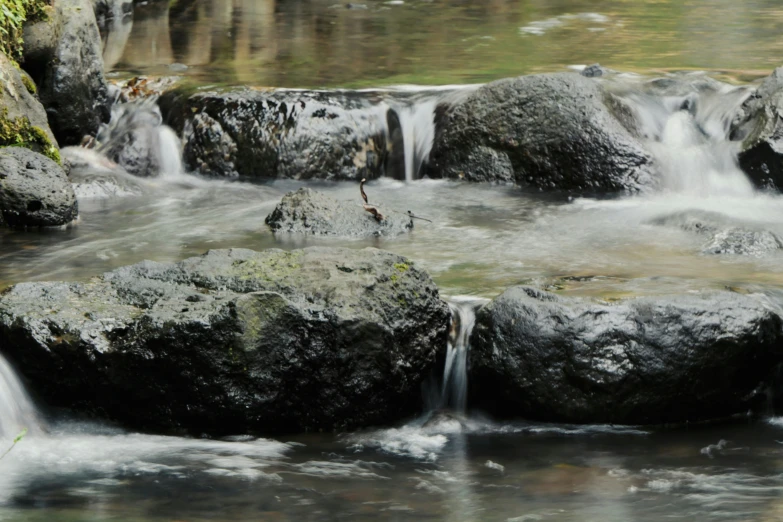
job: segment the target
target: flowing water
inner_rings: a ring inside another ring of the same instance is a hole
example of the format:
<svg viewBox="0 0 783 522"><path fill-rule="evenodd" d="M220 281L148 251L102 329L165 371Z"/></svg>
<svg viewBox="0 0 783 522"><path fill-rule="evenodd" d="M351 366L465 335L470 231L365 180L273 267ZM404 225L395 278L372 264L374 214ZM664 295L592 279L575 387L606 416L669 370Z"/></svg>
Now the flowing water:
<svg viewBox="0 0 783 522"><path fill-rule="evenodd" d="M434 381L425 414L406 423L342 434L302 434L271 441L241 434L218 441L131 433L34 406L12 366L0 357L0 452L11 449L0 461L0 521L302 520L585 521L610 522L684 520L783 521L783 420L671 429L537 424L522 421L498 423L466 408L468 341L478 308L511 285L528 284L560 293L606 299L718 289L765 293L779 303L783 295L783 251L759 249L749 255L713 254L717 239L694 231L689 220L706 219L720 228L765 231L783 237L783 197L755 191L737 166L735 144L728 139L728 124L749 90L693 74L679 77L685 89L673 90L649 81L649 75L623 75L604 80L635 112L648 147L660 168L659 184L642 195L609 199L562 199L512 187L419 179L433 140L433 108L442 98L470 91L470 86L420 90L412 87L389 90L386 103L397 112L404 145L405 182L384 178L366 184L368 195L390 210L426 217L406 236L363 240L273 237L263 220L285 193L304 185L298 181L205 180L182 171L177 139L150 105L120 115L105 132L117 137L135 121L153 122L159 176L142 180L123 172L93 149L64 151L79 166L73 174L80 200L80 220L60 229L24 232L0 229L0 288L25 280L84 280L113 268L146 259L176 261L212 248L298 248L311 245L383 248L408 256L432 275L451 304L453 323L442 376ZM467 84L504 76L597 61L624 69L723 67L735 78L756 77L781 57L778 23L783 15L774 2L565 1L551 2L374 2L345 4L331 1L180 0L143 5L107 34L104 59L121 74L176 71L197 81L289 86L378 85L393 83ZM360 203L358 184L310 182L306 185L345 201ZM28 434L12 447L13 438L25 428Z"/></svg>

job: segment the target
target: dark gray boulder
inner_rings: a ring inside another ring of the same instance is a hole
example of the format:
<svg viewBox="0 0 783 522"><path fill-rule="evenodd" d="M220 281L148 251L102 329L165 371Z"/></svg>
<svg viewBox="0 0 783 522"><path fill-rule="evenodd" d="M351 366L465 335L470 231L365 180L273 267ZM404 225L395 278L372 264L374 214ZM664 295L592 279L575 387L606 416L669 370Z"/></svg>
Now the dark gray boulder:
<svg viewBox="0 0 783 522"><path fill-rule="evenodd" d="M720 213L706 211L690 210L659 217L650 222L655 225L680 228L686 231L697 234L705 239L702 249L703 254L725 254L755 256L761 256L783 249L783 239L774 232L751 225L737 222Z"/></svg>
<svg viewBox="0 0 783 522"><path fill-rule="evenodd" d="M60 161L59 148L56 140L48 124L46 113L42 105L30 91L30 85L26 85L20 72L3 53L0 53L0 147L11 145L25 147L41 153L58 162Z"/></svg>
<svg viewBox="0 0 783 522"><path fill-rule="evenodd" d="M147 262L118 269L88 283L20 283L0 296L0 348L13 359L32 387L50 405L94 413L138 429L220 434L346 429L394 422L421 410L421 384L430 373L446 341L450 313L429 276L405 258L379 250L312 248L294 251L218 250L174 264Z"/></svg>
<svg viewBox="0 0 783 522"><path fill-rule="evenodd" d="M25 67L39 86L39 97L46 110L51 127L61 145L78 145L85 135L95 135L100 124L109 120L110 100L108 94L108 85L105 79L101 40L91 0L55 0L52 21L38 23L52 24L57 22L60 26L49 29L56 37L56 45L50 50L45 46L35 55L25 62Z"/></svg>
<svg viewBox="0 0 783 522"><path fill-rule="evenodd" d="M407 232L414 227L412 219L404 214L386 209L381 206L377 207L383 216L383 221L378 221L357 202L342 202L308 188L303 188L286 194L271 214L267 216L265 221L273 231L296 234L353 237L394 236Z"/></svg>
<svg viewBox="0 0 783 522"><path fill-rule="evenodd" d="M765 385L783 359L783 319L756 297L727 292L634 299L608 304L558 296L530 288L514 286L478 312L469 354L469 404L499 416L581 423L654 424L715 419L752 411L763 413L767 405Z"/></svg>
<svg viewBox="0 0 783 522"><path fill-rule="evenodd" d="M740 113L732 124L731 131L731 139L742 142L739 154L739 165L757 187L775 190L783 190L783 68L779 68L764 80L755 92L744 102Z"/></svg>
<svg viewBox="0 0 783 522"><path fill-rule="evenodd" d="M77 218L78 210L74 190L62 168L53 161L37 153L23 147L1 147L0 152L0 222L12 227L39 227L65 225Z"/></svg>
<svg viewBox="0 0 783 522"><path fill-rule="evenodd" d="M188 168L206 175L269 178L352 180L377 178L383 174L387 148L385 119L388 109L383 103L368 96L335 92L265 91L249 89L189 93L184 87L164 94L160 100L165 122L170 125L184 138L184 162Z"/></svg>
<svg viewBox="0 0 783 522"><path fill-rule="evenodd" d="M643 148L633 133L620 123L632 120L630 110L617 98L602 87L600 83L575 73L524 76L492 82L478 89L452 105L440 108L436 118L436 133L430 158L428 174L434 177L455 178L477 181L512 180L519 184L531 186L544 190L554 189L575 192L597 192L638 191L653 184L651 157Z"/></svg>

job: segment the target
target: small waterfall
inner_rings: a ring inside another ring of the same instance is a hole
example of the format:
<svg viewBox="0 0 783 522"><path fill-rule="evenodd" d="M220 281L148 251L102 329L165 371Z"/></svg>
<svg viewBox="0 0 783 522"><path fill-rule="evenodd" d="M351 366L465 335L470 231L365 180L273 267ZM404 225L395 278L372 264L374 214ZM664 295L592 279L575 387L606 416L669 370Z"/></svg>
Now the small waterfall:
<svg viewBox="0 0 783 522"><path fill-rule="evenodd" d="M181 144L179 139L173 129L165 125L161 125L158 129L158 142L160 162L160 176L167 177L178 176L184 172L182 161Z"/></svg>
<svg viewBox="0 0 783 522"><path fill-rule="evenodd" d="M42 424L37 411L19 379L8 361L0 354L0 448L7 444L25 428L31 433L39 431Z"/></svg>
<svg viewBox="0 0 783 522"><path fill-rule="evenodd" d="M434 114L438 99L433 96L395 107L399 120L402 136L404 153L405 175L405 180L410 181L418 178L422 165L428 160L435 134Z"/></svg>
<svg viewBox="0 0 783 522"><path fill-rule="evenodd" d="M750 91L742 87L735 87L694 77L680 80L674 92L660 92L651 87L654 82L641 86L633 86L631 91L621 96L627 100L635 113L646 146L653 156L662 176L660 186L664 191L702 197L717 196L749 196L755 193L751 183L738 166L739 143L730 140L731 123Z"/></svg>
<svg viewBox="0 0 783 522"><path fill-rule="evenodd" d="M460 413L465 412L467 396L467 360L469 349L469 341L476 319L476 311L488 301L471 298L455 298L449 305L451 310L452 318L440 396L439 407L443 409L448 408Z"/></svg>

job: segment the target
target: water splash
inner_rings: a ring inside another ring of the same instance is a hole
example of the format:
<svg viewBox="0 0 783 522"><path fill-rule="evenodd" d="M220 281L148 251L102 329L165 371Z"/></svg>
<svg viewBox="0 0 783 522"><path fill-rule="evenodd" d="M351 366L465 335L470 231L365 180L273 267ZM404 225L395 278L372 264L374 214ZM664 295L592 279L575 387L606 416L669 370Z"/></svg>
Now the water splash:
<svg viewBox="0 0 783 522"><path fill-rule="evenodd" d="M683 77L657 79L652 81L624 78L616 81L612 87L621 89L620 97L625 100L633 112L645 146L652 154L661 177L659 187L663 192L703 197L724 196L750 197L755 193L753 186L738 165L739 142L730 140L731 123L750 92L748 88L731 86L710 79L702 75L688 75Z"/></svg>
<svg viewBox="0 0 783 522"><path fill-rule="evenodd" d="M23 430L27 429L30 435L40 431L42 424L35 406L26 392L20 380L7 360L0 355L0 444L5 444L5 441L10 441Z"/></svg>

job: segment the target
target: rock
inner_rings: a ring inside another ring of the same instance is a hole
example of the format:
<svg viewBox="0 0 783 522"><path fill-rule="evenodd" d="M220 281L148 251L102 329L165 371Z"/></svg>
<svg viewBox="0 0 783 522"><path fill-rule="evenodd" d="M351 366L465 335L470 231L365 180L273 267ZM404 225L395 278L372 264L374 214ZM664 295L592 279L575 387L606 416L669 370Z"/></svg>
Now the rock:
<svg viewBox="0 0 783 522"><path fill-rule="evenodd" d="M50 60L54 55L59 40L62 34L62 22L59 11L54 9L49 9L47 15L39 20L26 22L23 29L23 65L27 68L32 64L45 62Z"/></svg>
<svg viewBox="0 0 783 522"><path fill-rule="evenodd" d="M26 60L25 67L39 86L39 97L45 108L54 134L62 145L77 145L85 135L95 135L99 125L109 119L110 101L108 97L108 86L105 80L101 41L91 0L55 0L53 20L59 20L60 26L56 45L51 54L43 56L39 59Z"/></svg>
<svg viewBox="0 0 783 522"><path fill-rule="evenodd" d="M556 422L638 424L674 423L720 418L752 411L762 413L767 406L764 386L783 357L782 318L753 296L722 292L667 297L639 298L608 304L558 296L530 288L513 287L479 311L471 340L469 367L469 404L501 417L521 417Z"/></svg>
<svg viewBox="0 0 783 522"><path fill-rule="evenodd" d="M429 276L405 258L375 249L310 248L296 251L218 250L174 264L147 262L119 269L86 283L43 282L18 284L0 296L0 345L4 354L14 359L32 387L51 406L71 408L104 416L136 429L174 431L219 435L258 432L273 433L309 430L340 430L393 422L417 413L421 407L421 387L446 344L449 311Z"/></svg>
<svg viewBox="0 0 783 522"><path fill-rule="evenodd" d="M183 138L185 167L203 174L222 176L246 176L260 178L279 178L345 180L373 179L382 175L387 151L385 118L389 108L364 96L330 92L264 91L250 89L189 93L181 87L163 95L160 102L165 122L173 127Z"/></svg>
<svg viewBox="0 0 783 522"><path fill-rule="evenodd" d="M783 249L783 239L771 231L757 228L750 225L740 225L721 214L714 212L692 210L679 212L654 219L651 223L657 225L681 228L686 231L695 233L707 238L702 248L702 254L726 254L756 256L760 256Z"/></svg>
<svg viewBox="0 0 783 522"><path fill-rule="evenodd" d="M404 214L388 210L381 206L377 207L384 217L380 223L357 202L350 203L338 201L326 195L307 188L302 188L296 191L286 194L271 214L267 216L265 221L273 231L298 234L352 237L394 236L407 232L413 228L412 219Z"/></svg>
<svg viewBox="0 0 783 522"><path fill-rule="evenodd" d="M0 147L12 145L25 147L45 155L56 162L60 162L59 148L48 124L45 109L30 91L18 69L8 60L4 54L0 52Z"/></svg>
<svg viewBox="0 0 783 522"><path fill-rule="evenodd" d="M39 227L64 225L74 220L78 213L77 203L73 189L61 167L51 160L42 155L22 147L2 147L0 151L0 217L0 222L13 227Z"/></svg>
<svg viewBox="0 0 783 522"><path fill-rule="evenodd" d="M496 81L483 86L449 107L441 107L436 118L436 133L430 158L429 173L433 177L456 178L478 181L499 180L505 181L512 177L516 183L547 190L552 189L576 192L597 192L638 191L653 184L651 158L631 131L621 124L630 119L630 110L616 97L603 89L600 83L574 73L524 76Z"/></svg>
<svg viewBox="0 0 783 522"><path fill-rule="evenodd" d="M783 113L783 68L777 68L743 104L741 112L731 125L731 139L742 143L738 158L740 166L756 186L773 190L783 190L783 124L781 120Z"/></svg>

